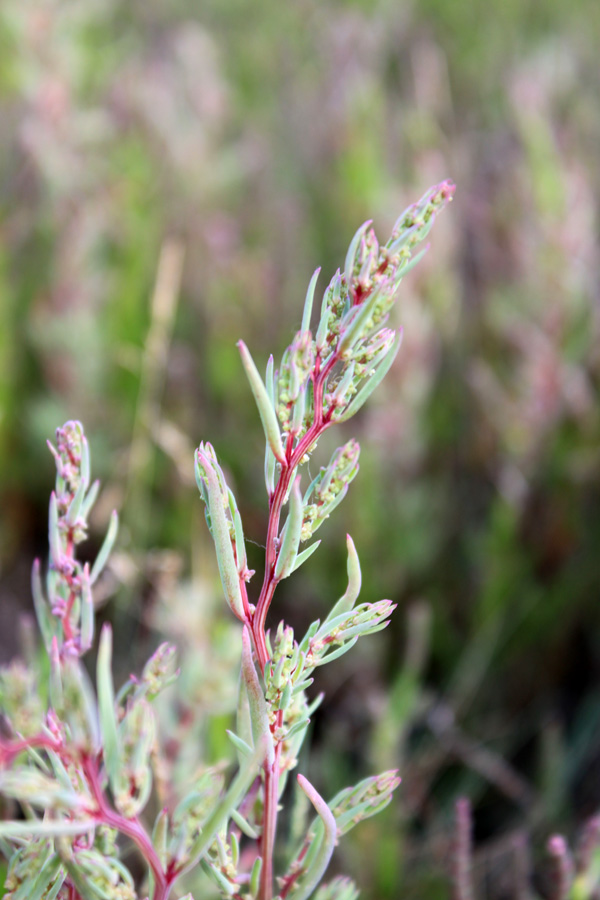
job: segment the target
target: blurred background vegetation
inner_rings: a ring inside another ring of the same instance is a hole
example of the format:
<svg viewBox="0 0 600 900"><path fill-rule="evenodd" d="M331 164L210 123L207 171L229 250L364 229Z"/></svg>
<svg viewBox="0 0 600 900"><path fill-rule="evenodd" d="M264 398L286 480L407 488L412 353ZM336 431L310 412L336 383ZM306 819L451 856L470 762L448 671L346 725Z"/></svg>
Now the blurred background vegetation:
<svg viewBox="0 0 600 900"><path fill-rule="evenodd" d="M327 698L315 722L307 772L326 796L377 767L399 767L404 781L394 806L352 833L340 848L334 865L358 878L365 900L448 898L452 852L452 806L457 795L468 794L474 807L476 890L479 898L545 896L545 841L557 828L571 840L600 805L600 503L599 88L600 8L596 0L405 0L253 0L143 0L2 0L0 15L0 629L3 659L13 655L17 632L28 634L29 569L33 555L45 553L46 509L54 468L44 442L69 417L84 421L104 491L89 544L98 544L112 506L123 511L118 555L101 587L131 670L164 632L180 641L185 662L181 696L163 711L173 735L194 733L185 751L219 758L235 688L236 632L220 603L215 565L193 479L192 448L202 439L212 440L236 491L247 535L260 545L266 526L261 432L234 345L241 336L262 365L270 352L280 355L298 325L306 286L315 266L323 265L322 289L340 263L356 226L370 217L383 240L400 211L434 182L450 176L458 185L455 201L433 230L431 252L402 286L394 321L406 329L400 358L374 400L349 427L363 445L361 474L324 532L322 549L280 595L278 612L300 629L338 597L344 583L346 530L354 536L364 569L364 601L388 597L400 604L391 627L321 674ZM251 565L261 569L261 547L251 545Z"/></svg>

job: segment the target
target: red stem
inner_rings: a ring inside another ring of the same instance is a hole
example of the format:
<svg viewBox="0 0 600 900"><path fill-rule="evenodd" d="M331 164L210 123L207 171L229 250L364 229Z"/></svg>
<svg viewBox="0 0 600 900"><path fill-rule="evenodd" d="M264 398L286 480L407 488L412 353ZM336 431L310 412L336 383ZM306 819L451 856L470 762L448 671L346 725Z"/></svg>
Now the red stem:
<svg viewBox="0 0 600 900"><path fill-rule="evenodd" d="M288 464L282 470L274 492L271 498L266 544L265 570L263 584L251 625L252 635L260 666L263 671L269 658L264 634L267 616L278 581L274 574L277 557L276 542L283 503L298 464L305 454L330 424L331 420L325 418L323 412L323 390L325 381L338 360L337 354L334 352L321 372L317 362L313 378L314 392L314 419L313 423L294 450L288 453Z"/></svg>
<svg viewBox="0 0 600 900"><path fill-rule="evenodd" d="M118 813L111 808L108 803L102 789L96 763L89 757L81 761L97 806L96 816L105 824L116 829L131 839L137 846L152 872L155 883L153 900L167 900L174 878L168 878L148 834L140 821L137 817L128 818Z"/></svg>
<svg viewBox="0 0 600 900"><path fill-rule="evenodd" d="M111 808L104 794L101 784L96 761L87 755L82 755L80 760L82 768L86 776L97 808L90 812L98 821L116 829L134 842L145 859L154 876L155 884L153 900L167 900L176 873L167 877L150 837L137 817L127 818ZM0 740L0 765L10 764L15 757L29 748L42 748L57 753L64 762L72 763L74 757L61 743L44 734L39 734L32 737L13 741Z"/></svg>
<svg viewBox="0 0 600 900"><path fill-rule="evenodd" d="M263 829L261 839L261 853L263 862L261 872L259 895L260 900L271 900L272 896L273 870L273 859L276 831L279 787L281 744L276 742L274 760L272 766L265 766L264 773L264 792ZM278 719L282 716L278 714Z"/></svg>
<svg viewBox="0 0 600 900"><path fill-rule="evenodd" d="M250 627L258 661L263 672L269 659L265 633L266 618L279 580L274 576L277 557L277 547L276 543L283 504L296 470L303 457L324 431L332 423L330 416L325 416L323 409L323 391L327 379L338 360L337 352L333 352L325 367L320 371L320 356L317 357L313 374L314 418L313 423L294 449L292 440L288 437L286 448L287 465L282 468L275 490L270 499L270 505L266 544L264 580ZM261 849L263 861L258 900L272 900L273 890L273 858L277 821L280 768L281 744L276 742L274 762L271 766L266 765L264 769L264 798ZM275 728L281 725L282 713L278 712Z"/></svg>
<svg viewBox="0 0 600 900"><path fill-rule="evenodd" d="M29 748L42 748L51 750L64 756L66 755L64 749L60 743L47 735L39 734L29 738L22 739L15 741L6 741L0 738L0 766L11 764L15 757Z"/></svg>

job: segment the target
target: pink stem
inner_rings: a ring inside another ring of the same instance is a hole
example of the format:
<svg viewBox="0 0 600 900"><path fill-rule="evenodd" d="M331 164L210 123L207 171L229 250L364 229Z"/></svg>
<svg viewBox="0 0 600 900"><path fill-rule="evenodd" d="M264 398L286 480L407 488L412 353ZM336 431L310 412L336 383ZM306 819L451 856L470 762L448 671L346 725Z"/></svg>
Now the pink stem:
<svg viewBox="0 0 600 900"><path fill-rule="evenodd" d="M338 359L337 354L333 353L323 370L319 372L317 366L314 378L314 399L315 409L314 422L289 456L289 463L282 471L271 499L266 544L265 570L263 584L251 625L252 635L260 666L263 671L269 658L264 635L266 619L278 581L274 575L276 560L276 542L283 503L295 471L301 459L323 432L332 422L323 416L323 393L324 383Z"/></svg>
<svg viewBox="0 0 600 900"><path fill-rule="evenodd" d="M137 817L128 818L111 809L103 792L95 762L89 758L84 758L83 767L89 782L97 807L96 816L105 824L116 829L131 839L136 845L145 859L153 874L155 885L153 896L153 900L167 900L174 878L168 878L147 832Z"/></svg>
<svg viewBox="0 0 600 900"><path fill-rule="evenodd" d="M314 421L294 450L289 439L286 448L288 465L283 468L271 499L266 544L265 570L263 584L251 624L252 638L260 666L263 673L269 659L266 643L265 630L266 618L279 580L275 577L276 553L276 543L283 503L296 469L305 454L328 426L332 423L330 417L325 417L323 411L323 393L326 380L338 360L338 355L334 352L321 372L318 357L313 375ZM275 758L272 765L264 768L264 800L261 847L263 861L258 898L262 900L273 900L273 854L276 834L279 788L281 744L275 743ZM282 714L278 713L277 725L281 725Z"/></svg>
<svg viewBox="0 0 600 900"><path fill-rule="evenodd" d="M281 752L281 744L277 743L275 749L275 757L272 766L265 766L264 791L263 828L261 840L261 851L263 862L261 873L259 892L259 900L272 900L273 866L273 857L275 841L277 820L277 812L279 789L279 764Z"/></svg>
<svg viewBox="0 0 600 900"><path fill-rule="evenodd" d="M102 789L96 763L90 756L81 756L81 764L91 789L97 808L92 813L97 820L117 830L131 839L141 852L153 874L155 882L153 900L167 900L175 875L167 876L148 834L137 817L128 818L118 813L110 807ZM57 753L64 762L72 763L74 757L60 742L43 733L32 737L13 741L0 740L0 765L10 764L16 756L29 748L42 748Z"/></svg>
<svg viewBox="0 0 600 900"><path fill-rule="evenodd" d="M13 759L21 753L30 748L41 748L51 750L65 757L65 751L61 744L47 735L40 734L27 738L14 741L5 741L0 738L0 766L11 764Z"/></svg>

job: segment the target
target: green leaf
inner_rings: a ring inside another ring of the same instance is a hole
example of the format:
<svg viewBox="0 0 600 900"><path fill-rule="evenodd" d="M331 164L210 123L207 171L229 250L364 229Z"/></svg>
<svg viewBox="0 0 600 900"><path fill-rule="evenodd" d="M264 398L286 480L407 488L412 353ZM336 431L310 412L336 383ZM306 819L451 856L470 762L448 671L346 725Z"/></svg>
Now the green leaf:
<svg viewBox="0 0 600 900"><path fill-rule="evenodd" d="M316 542L304 549L304 550L297 554L293 567L289 574L291 574L297 570L316 550L320 544L322 540L317 540Z"/></svg>
<svg viewBox="0 0 600 900"><path fill-rule="evenodd" d="M111 666L112 662L112 632L109 624L105 624L101 632L97 663L97 686L100 724L104 753L104 763L113 792L117 789L119 781L120 763L120 752L117 722L114 699L114 689Z"/></svg>
<svg viewBox="0 0 600 900"><path fill-rule="evenodd" d="M248 378L252 392L256 402L267 441L276 459L283 465L287 465L286 459L282 444L276 412L248 349L243 341L239 341L237 345L240 351L242 362Z"/></svg>
<svg viewBox="0 0 600 900"><path fill-rule="evenodd" d="M326 621L330 621L334 618L342 613L351 611L359 595L361 587L361 570L358 555L353 541L349 533L346 537L348 556L347 563L348 585L346 591L336 603L327 617Z"/></svg>
<svg viewBox="0 0 600 900"><path fill-rule="evenodd" d="M57 638L53 636L50 652L50 666L49 689L50 701L54 710L62 710L63 704L63 690L60 652Z"/></svg>
<svg viewBox="0 0 600 900"><path fill-rule="evenodd" d="M322 834L317 836L315 840L318 845L311 855L311 860L306 872L294 891L289 896L295 900L307 900L320 883L328 866L335 847L337 836L337 827L334 815L327 804L305 777L300 774L296 777L300 788L309 799L319 816L322 826Z"/></svg>
<svg viewBox="0 0 600 900"><path fill-rule="evenodd" d="M393 343L385 357L381 360L374 373L366 383L359 389L357 393L341 415L334 418L337 423L344 422L351 418L364 404L381 382L391 367L396 357L402 341L402 330L399 330Z"/></svg>
<svg viewBox="0 0 600 900"><path fill-rule="evenodd" d="M182 868L180 875L194 868L210 848L216 835L227 821L233 809L237 808L255 778L259 767L264 760L267 753L265 743L261 740L252 757L243 762L235 778L221 801L213 810L209 817L203 824L201 833L194 842L190 851L188 863Z"/></svg>
<svg viewBox="0 0 600 900"><path fill-rule="evenodd" d="M374 288L371 294L359 305L350 309L340 323L340 338L337 348L338 354L343 358L354 345L372 326L368 324L374 311L382 297L386 295L386 282Z"/></svg>
<svg viewBox="0 0 600 900"><path fill-rule="evenodd" d="M224 501L217 470L217 465L208 454L213 450L208 446L198 448L196 459L197 477L204 486L207 496L207 507L210 513L211 527L222 585L226 600L232 611L241 621L245 621L245 616L241 591L239 574L236 564L229 526L224 507Z"/></svg>
<svg viewBox="0 0 600 900"><path fill-rule="evenodd" d="M288 577L294 569L300 543L303 520L304 507L302 495L300 489L300 475L294 481L290 495L289 514L284 528L282 540L275 568L275 578L279 580Z"/></svg>
<svg viewBox="0 0 600 900"><path fill-rule="evenodd" d="M248 697L254 746L255 748L261 745L265 747L267 764L272 765L274 758L274 750L267 706L252 657L252 651L248 628L244 627L242 637L242 676L245 684Z"/></svg>
<svg viewBox="0 0 600 900"><path fill-rule="evenodd" d="M82 654L91 648L93 641L95 613L90 581L89 564L87 563L83 567L82 578L81 609L80 640L80 650Z"/></svg>
<svg viewBox="0 0 600 900"><path fill-rule="evenodd" d="M64 835L76 835L94 831L98 823L93 819L74 820L70 819L53 819L35 820L23 821L0 821L0 837L13 838L21 837L46 836L50 837Z"/></svg>
<svg viewBox="0 0 600 900"><path fill-rule="evenodd" d="M275 474L277 461L267 441L265 448L265 481L267 492L269 497L274 493L275 485ZM274 380L274 364L273 355L270 355L267 365L265 385L268 397L272 405L274 404L274 395L275 391Z"/></svg>
<svg viewBox="0 0 600 900"><path fill-rule="evenodd" d="M51 494L49 506L49 539L50 553L53 561L58 568L62 560L62 555L61 542L58 521L58 509L56 495L54 491Z"/></svg>
<svg viewBox="0 0 600 900"><path fill-rule="evenodd" d="M110 520L108 530L100 550L91 570L90 577L90 584L93 585L101 573L107 561L115 542L118 530L118 515L116 510L113 510Z"/></svg>
<svg viewBox="0 0 600 900"><path fill-rule="evenodd" d="M363 237L365 233L372 223L372 220L368 220L359 227L352 239L348 249L345 261L345 277L348 290L351 291L352 287L352 278L355 266L356 255Z"/></svg>
<svg viewBox="0 0 600 900"><path fill-rule="evenodd" d="M262 859L259 855L255 860L250 875L250 892L252 897L257 896L259 888L261 871L262 871Z"/></svg>
<svg viewBox="0 0 600 900"><path fill-rule="evenodd" d="M235 498L232 491L228 489L230 513L234 527L235 539L235 552L238 572L241 576L247 569L247 561L243 528L241 519Z"/></svg>
<svg viewBox="0 0 600 900"><path fill-rule="evenodd" d="M70 504L66 514L66 520L69 526L73 526L77 520L81 510L87 485L85 484L83 479L81 478L77 489Z"/></svg>
<svg viewBox="0 0 600 900"><path fill-rule="evenodd" d="M257 840L260 836L258 831L255 830L239 812L235 808L232 809L230 814L232 819L246 836L253 840Z"/></svg>
<svg viewBox="0 0 600 900"><path fill-rule="evenodd" d="M301 332L305 332L310 329L310 325L315 289L321 269L320 267L316 269L311 278L307 292L305 302L301 327Z"/></svg>
<svg viewBox="0 0 600 900"><path fill-rule="evenodd" d="M92 484L87 495L82 504L80 511L80 515L82 519L86 520L97 498L99 492L100 484L100 480L95 480Z"/></svg>
<svg viewBox="0 0 600 900"><path fill-rule="evenodd" d="M152 833L152 843L156 851L162 866L166 867L168 859L167 844L169 819L167 809L163 808L159 813L156 818Z"/></svg>
<svg viewBox="0 0 600 900"><path fill-rule="evenodd" d="M240 737L231 730L227 729L226 733L230 740L242 756L249 757L253 754L253 748L249 745Z"/></svg>
<svg viewBox="0 0 600 900"><path fill-rule="evenodd" d="M52 640L56 633L55 629L56 621L52 616L49 606L44 595L41 578L41 569L39 559L35 559L32 569L31 585L35 611L41 634L47 651L49 654L52 644Z"/></svg>

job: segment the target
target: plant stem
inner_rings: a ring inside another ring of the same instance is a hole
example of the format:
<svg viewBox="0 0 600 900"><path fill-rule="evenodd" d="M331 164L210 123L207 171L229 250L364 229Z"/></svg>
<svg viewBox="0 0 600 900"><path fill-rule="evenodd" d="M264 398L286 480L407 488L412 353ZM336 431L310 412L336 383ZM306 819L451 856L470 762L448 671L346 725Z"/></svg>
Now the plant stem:
<svg viewBox="0 0 600 900"><path fill-rule="evenodd" d="M155 883L153 900L167 900L172 884L172 879L168 879L150 838L144 827L137 817L128 818L118 813L109 806L101 786L97 767L95 761L88 757L83 760L83 767L85 772L97 806L96 816L105 824L116 829L131 839L137 846L152 872Z"/></svg>
<svg viewBox="0 0 600 900"><path fill-rule="evenodd" d="M279 763L281 752L281 744L278 743L275 748L275 756L272 766L265 766L264 775L264 798L263 827L261 845L261 851L263 862L259 890L259 900L271 900L272 896L273 870L273 856L276 831L279 788Z"/></svg>
<svg viewBox="0 0 600 900"><path fill-rule="evenodd" d="M319 359L317 358L313 380L314 406L314 422L289 456L288 465L282 469L274 492L271 498L267 533L264 581L251 624L252 636L260 665L263 672L269 657L264 634L267 615L278 581L275 577L276 551L276 541L283 504L296 469L303 457L324 431L332 423L330 418L325 418L323 411L323 392L325 381L338 360L337 354L334 352L321 372L319 368Z"/></svg>
<svg viewBox="0 0 600 900"><path fill-rule="evenodd" d="M266 643L265 628L267 615L279 580L274 576L277 557L276 541L284 501L297 468L304 456L324 431L332 422L330 416L325 417L323 411L323 394L326 380L338 360L338 355L334 352L322 370L320 370L320 356L316 360L313 375L314 421L294 450L289 439L286 446L287 466L282 468L275 490L271 498L267 533L264 578L262 588L250 626L254 645L260 667L263 673L269 659ZM273 900L273 856L276 833L279 791L279 762L281 754L281 745L276 742L274 764L264 767L264 797L261 851L263 862L260 881L258 900ZM279 711L275 728L281 725L282 715Z"/></svg>

